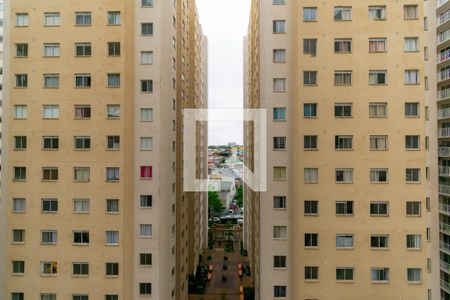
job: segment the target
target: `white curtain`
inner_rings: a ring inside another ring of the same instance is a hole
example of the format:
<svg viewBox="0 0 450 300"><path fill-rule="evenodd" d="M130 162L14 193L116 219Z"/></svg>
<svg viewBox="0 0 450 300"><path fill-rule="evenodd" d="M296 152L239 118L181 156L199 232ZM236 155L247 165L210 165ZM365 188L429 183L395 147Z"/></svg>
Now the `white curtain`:
<svg viewBox="0 0 450 300"><path fill-rule="evenodd" d="M418 71L416 70L406 70L405 73L405 84L417 84L419 82L418 75Z"/></svg>
<svg viewBox="0 0 450 300"><path fill-rule="evenodd" d="M318 169L316 168L305 168L304 171L304 180L307 182L317 182L318 180Z"/></svg>
<svg viewBox="0 0 450 300"><path fill-rule="evenodd" d="M285 226L274 226L274 238L286 238L287 236L287 227Z"/></svg>
<svg viewBox="0 0 450 300"><path fill-rule="evenodd" d="M119 233L116 231L107 231L106 233L107 243L110 244L118 244L119 240Z"/></svg>
<svg viewBox="0 0 450 300"><path fill-rule="evenodd" d="M369 42L369 52L385 52L386 50L386 39L370 39Z"/></svg>
<svg viewBox="0 0 450 300"><path fill-rule="evenodd" d="M278 78L274 79L274 90L277 91L285 91L286 89L286 80L283 78Z"/></svg>
<svg viewBox="0 0 450 300"><path fill-rule="evenodd" d="M150 224L141 224L140 227L140 235L143 236L152 236L152 225Z"/></svg>
<svg viewBox="0 0 450 300"><path fill-rule="evenodd" d="M418 38L405 38L404 43L404 50L407 52L411 52L418 51Z"/></svg>
<svg viewBox="0 0 450 300"><path fill-rule="evenodd" d="M383 103L378 103L380 104L370 104L369 107L369 116L372 117L382 117L387 116L387 104Z"/></svg>
<svg viewBox="0 0 450 300"><path fill-rule="evenodd" d="M89 168L75 168L75 180L80 181L89 181L90 177L90 172Z"/></svg>
<svg viewBox="0 0 450 300"><path fill-rule="evenodd" d="M375 150L383 150L387 149L387 136L371 136L370 139L370 149Z"/></svg>
<svg viewBox="0 0 450 300"><path fill-rule="evenodd" d="M370 181L373 182L385 182L387 178L387 170L383 169L371 169L370 172Z"/></svg>
<svg viewBox="0 0 450 300"><path fill-rule="evenodd" d="M370 7L369 10L369 15L370 19L379 20L384 20L386 17L386 7L382 6L378 7Z"/></svg>

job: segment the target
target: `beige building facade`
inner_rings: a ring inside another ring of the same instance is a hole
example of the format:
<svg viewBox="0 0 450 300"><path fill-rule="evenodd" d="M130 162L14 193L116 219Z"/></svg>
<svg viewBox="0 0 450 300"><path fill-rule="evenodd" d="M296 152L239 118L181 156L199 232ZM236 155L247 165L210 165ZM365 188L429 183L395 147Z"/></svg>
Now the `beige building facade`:
<svg viewBox="0 0 450 300"><path fill-rule="evenodd" d="M107 0L58 2L47 0L31 3L21 0L5 1L5 45L5 89L3 146L2 191L0 206L1 299L81 300L98 299L187 299L187 275L195 271L201 249L206 246L206 195L190 194L199 209L193 210L181 200L188 196L179 188L178 172L182 169L181 110L185 107L207 107L207 41L202 32L195 9L195 1ZM198 147L199 173L206 173L206 154ZM199 143L206 144L207 129L204 125L198 130ZM196 238L192 245L186 243L187 235ZM184 225L184 237L177 232Z"/></svg>
<svg viewBox="0 0 450 300"><path fill-rule="evenodd" d="M257 299L440 299L439 283L438 228L437 224L438 196L436 91L434 50L436 46L436 3L432 1L327 1L253 0L248 35L245 41L245 107L267 109L267 192L255 192L245 189L246 243L254 276ZM245 163L252 169L255 162L252 149L257 142L253 137L254 128L250 122L244 128L246 150Z"/></svg>

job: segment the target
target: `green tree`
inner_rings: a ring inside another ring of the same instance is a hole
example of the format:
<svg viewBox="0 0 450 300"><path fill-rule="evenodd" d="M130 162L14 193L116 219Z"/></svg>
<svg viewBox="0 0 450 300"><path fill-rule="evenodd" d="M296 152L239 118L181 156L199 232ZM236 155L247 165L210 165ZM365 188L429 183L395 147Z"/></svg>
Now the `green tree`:
<svg viewBox="0 0 450 300"><path fill-rule="evenodd" d="M240 186L236 189L235 199L238 207L242 208L243 206L243 188L244 187Z"/></svg>
<svg viewBox="0 0 450 300"><path fill-rule="evenodd" d="M208 194L208 203L210 218L215 214L219 214L223 211L224 207L221 201L217 192L213 191L209 191Z"/></svg>

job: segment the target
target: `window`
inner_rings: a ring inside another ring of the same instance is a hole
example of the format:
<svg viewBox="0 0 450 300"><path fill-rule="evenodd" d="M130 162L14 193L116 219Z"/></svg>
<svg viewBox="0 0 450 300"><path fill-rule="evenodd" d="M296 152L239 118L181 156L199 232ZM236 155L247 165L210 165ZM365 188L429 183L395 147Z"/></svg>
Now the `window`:
<svg viewBox="0 0 450 300"><path fill-rule="evenodd" d="M352 234L339 234L337 235L336 236L336 248L353 248L354 246L354 239Z"/></svg>
<svg viewBox="0 0 450 300"><path fill-rule="evenodd" d="M14 149L17 150L25 150L27 147L27 137L25 136L14 136Z"/></svg>
<svg viewBox="0 0 450 300"><path fill-rule="evenodd" d="M120 177L120 169L117 167L107 167L106 170L106 181L119 181Z"/></svg>
<svg viewBox="0 0 450 300"><path fill-rule="evenodd" d="M120 87L120 74L107 74L107 86L110 88L116 88Z"/></svg>
<svg viewBox="0 0 450 300"><path fill-rule="evenodd" d="M305 54L309 54L313 56L315 56L317 51L317 39L303 39L303 53Z"/></svg>
<svg viewBox="0 0 450 300"><path fill-rule="evenodd" d="M90 119L91 117L91 106L89 105L75 105L75 119Z"/></svg>
<svg viewBox="0 0 450 300"><path fill-rule="evenodd" d="M151 295L152 287L151 283L139 283L139 287L140 295Z"/></svg>
<svg viewBox="0 0 450 300"><path fill-rule="evenodd" d="M274 78L273 81L273 91L276 92L285 92L286 90L286 79L284 78Z"/></svg>
<svg viewBox="0 0 450 300"><path fill-rule="evenodd" d="M273 169L273 180L286 180L287 172L286 167L276 166Z"/></svg>
<svg viewBox="0 0 450 300"><path fill-rule="evenodd" d="M352 84L352 72L350 71L335 71L334 76L334 84L337 86L347 86Z"/></svg>
<svg viewBox="0 0 450 300"><path fill-rule="evenodd" d="M387 107L388 109L388 104L386 103L369 103L369 117L374 118L376 118L387 117L388 113Z"/></svg>
<svg viewBox="0 0 450 300"><path fill-rule="evenodd" d="M89 74L75 74L75 86L79 88L90 88L91 86L91 75Z"/></svg>
<svg viewBox="0 0 450 300"><path fill-rule="evenodd" d="M119 242L119 232L117 231L106 231L106 244L109 245L117 245Z"/></svg>
<svg viewBox="0 0 450 300"><path fill-rule="evenodd" d="M27 117L27 105L15 105L14 108L14 118L17 119L26 119Z"/></svg>
<svg viewBox="0 0 450 300"><path fill-rule="evenodd" d="M354 277L354 269L352 268L336 268L336 280L339 281L352 281Z"/></svg>
<svg viewBox="0 0 450 300"><path fill-rule="evenodd" d="M388 216L389 213L388 209L389 207L389 203L387 202L381 202L375 201L377 202L371 202L370 205L370 214L373 216Z"/></svg>
<svg viewBox="0 0 450 300"><path fill-rule="evenodd" d="M417 70L405 70L404 76L405 84L410 85L419 84L419 71Z"/></svg>
<svg viewBox="0 0 450 300"><path fill-rule="evenodd" d="M286 268L286 258L287 260L286 256L274 256L274 268Z"/></svg>
<svg viewBox="0 0 450 300"><path fill-rule="evenodd" d="M303 21L306 22L316 21L317 19L317 8L315 7L304 7L303 10Z"/></svg>
<svg viewBox="0 0 450 300"><path fill-rule="evenodd" d="M141 0L141 6L144 7L153 7L154 0Z"/></svg>
<svg viewBox="0 0 450 300"><path fill-rule="evenodd" d="M407 278L409 283L417 283L421 282L421 273L422 273L420 268L407 268Z"/></svg>
<svg viewBox="0 0 450 300"><path fill-rule="evenodd" d="M26 199L24 198L13 198L13 202L12 207L13 212L25 212L26 208Z"/></svg>
<svg viewBox="0 0 450 300"><path fill-rule="evenodd" d="M273 52L273 62L276 63L282 63L286 62L286 50L284 49L274 49Z"/></svg>
<svg viewBox="0 0 450 300"><path fill-rule="evenodd" d="M419 146L420 136L414 135L409 135L405 136L405 148L408 150L419 150Z"/></svg>
<svg viewBox="0 0 450 300"><path fill-rule="evenodd" d="M60 13L58 12L56 13L44 13L44 25L47 26L59 26L60 24Z"/></svg>
<svg viewBox="0 0 450 300"><path fill-rule="evenodd" d="M318 169L316 168L304 168L304 182L307 183L317 183L318 181Z"/></svg>
<svg viewBox="0 0 450 300"><path fill-rule="evenodd" d="M153 23L141 23L141 35L153 35Z"/></svg>
<svg viewBox="0 0 450 300"><path fill-rule="evenodd" d="M334 49L335 53L348 53L352 52L352 39L335 39L334 44ZM335 77L336 79L336 76Z"/></svg>
<svg viewBox="0 0 450 300"><path fill-rule="evenodd" d="M153 91L153 80L141 80L141 92L146 93L152 93Z"/></svg>
<svg viewBox="0 0 450 300"><path fill-rule="evenodd" d="M378 71L376 70L373 70L369 71L369 84L372 85L383 85L387 84L387 71L382 70Z"/></svg>
<svg viewBox="0 0 450 300"><path fill-rule="evenodd" d="M41 200L42 208L42 212L45 213L54 213L58 212L58 199L52 198L44 198L42 199Z"/></svg>
<svg viewBox="0 0 450 300"><path fill-rule="evenodd" d="M420 181L420 169L418 168L407 168L405 173L406 177L406 182L409 183L419 183Z"/></svg>
<svg viewBox="0 0 450 300"><path fill-rule="evenodd" d="M116 119L120 118L120 105L107 105L107 118L112 119Z"/></svg>
<svg viewBox="0 0 450 300"><path fill-rule="evenodd" d="M308 215L309 216L314 215L318 215L318 201L314 200L305 200L304 203L304 215Z"/></svg>
<svg viewBox="0 0 450 300"><path fill-rule="evenodd" d="M75 136L74 139L74 148L78 150L89 150L91 146L91 138L88 136Z"/></svg>
<svg viewBox="0 0 450 300"><path fill-rule="evenodd" d="M418 117L419 115L419 103L415 102L413 103L405 103L405 116L408 117Z"/></svg>
<svg viewBox="0 0 450 300"><path fill-rule="evenodd" d="M353 181L353 169L336 169L335 171L335 175L336 183L352 183Z"/></svg>
<svg viewBox="0 0 450 300"><path fill-rule="evenodd" d="M16 13L16 26L19 27L24 27L28 26L28 13Z"/></svg>
<svg viewBox="0 0 450 300"><path fill-rule="evenodd" d="M419 15L418 14L418 5L404 5L404 19L407 20L413 20L418 19Z"/></svg>
<svg viewBox="0 0 450 300"><path fill-rule="evenodd" d="M108 25L120 25L120 12L118 11L110 11L107 13Z"/></svg>
<svg viewBox="0 0 450 300"><path fill-rule="evenodd" d="M58 119L59 117L59 105L43 105L43 119Z"/></svg>
<svg viewBox="0 0 450 300"><path fill-rule="evenodd" d="M60 55L60 44L58 43L45 43L44 46L44 57L59 57Z"/></svg>
<svg viewBox="0 0 450 300"><path fill-rule="evenodd" d="M140 207L143 208L151 208L152 206L152 195L140 195Z"/></svg>
<svg viewBox="0 0 450 300"><path fill-rule="evenodd" d="M273 146L274 150L282 150L286 149L286 137L274 137L273 140Z"/></svg>
<svg viewBox="0 0 450 300"><path fill-rule="evenodd" d="M273 0L272 3L272 4L277 5L281 5L286 3L286 0Z"/></svg>
<svg viewBox="0 0 450 300"><path fill-rule="evenodd" d="M151 137L141 137L140 140L140 150L143 151L149 151L153 150L153 138Z"/></svg>
<svg viewBox="0 0 450 300"><path fill-rule="evenodd" d="M119 150L120 148L120 136L107 136L107 149L110 150Z"/></svg>
<svg viewBox="0 0 450 300"><path fill-rule="evenodd" d="M111 56L120 56L121 54L121 47L120 42L109 42L107 43L108 47L108 55Z"/></svg>
<svg viewBox="0 0 450 300"><path fill-rule="evenodd" d="M406 203L406 215L409 216L420 216L421 214L421 202L409 201L407 202Z"/></svg>
<svg viewBox="0 0 450 300"><path fill-rule="evenodd" d="M88 167L74 167L74 181L81 182L88 182L90 179L90 168Z"/></svg>
<svg viewBox="0 0 450 300"><path fill-rule="evenodd" d="M58 168L54 167L43 167L42 170L42 180L45 181L54 181L58 180Z"/></svg>
<svg viewBox="0 0 450 300"><path fill-rule="evenodd" d="M89 244L89 231L73 231L73 243L76 244Z"/></svg>
<svg viewBox="0 0 450 300"><path fill-rule="evenodd" d="M342 135L340 136L335 136L335 149L338 150L351 150L352 148L352 146L353 136L348 136Z"/></svg>
<svg viewBox="0 0 450 300"><path fill-rule="evenodd" d="M41 243L44 244L57 244L57 238L58 238L56 230L42 230L41 233Z"/></svg>
<svg viewBox="0 0 450 300"><path fill-rule="evenodd" d="M387 47L386 38L369 38L369 51L370 53L385 52L387 51Z"/></svg>
<svg viewBox="0 0 450 300"><path fill-rule="evenodd" d="M53 261L44 261L40 263L41 268L40 269L42 275L56 275L57 273L58 268L57 266L57 262Z"/></svg>
<svg viewBox="0 0 450 300"><path fill-rule="evenodd" d="M22 300L26 299L24 297L24 293L20 292L14 292L12 293L11 294L11 299L14 300Z"/></svg>
<svg viewBox="0 0 450 300"><path fill-rule="evenodd" d="M28 44L22 43L20 44L16 44L16 57L28 57Z"/></svg>
<svg viewBox="0 0 450 300"><path fill-rule="evenodd" d="M106 272L106 276L118 276L119 274L119 265L120 264L116 263L109 262L105 264Z"/></svg>
<svg viewBox="0 0 450 300"><path fill-rule="evenodd" d="M319 268L318 266L305 266L304 270L305 272L305 280L318 280L318 276Z"/></svg>
<svg viewBox="0 0 450 300"><path fill-rule="evenodd" d="M90 200L88 199L74 199L73 202L73 212L76 213L89 213L90 207Z"/></svg>
<svg viewBox="0 0 450 300"><path fill-rule="evenodd" d="M153 121L153 109L151 108L141 108L140 111L140 121L143 122L149 122Z"/></svg>
<svg viewBox="0 0 450 300"><path fill-rule="evenodd" d="M57 294L51 293L42 293L44 294L40 294L40 300L57 300L56 295Z"/></svg>
<svg viewBox="0 0 450 300"><path fill-rule="evenodd" d="M92 18L90 12L76 12L75 15L75 24L78 26L86 26L91 25Z"/></svg>
<svg viewBox="0 0 450 300"><path fill-rule="evenodd" d="M106 202L106 213L118 213L119 211L119 200L117 199L107 199Z"/></svg>
<svg viewBox="0 0 450 300"><path fill-rule="evenodd" d="M304 85L316 85L317 83L317 71L304 71L303 74L303 81Z"/></svg>
<svg viewBox="0 0 450 300"><path fill-rule="evenodd" d="M419 234L407 234L406 237L406 245L407 249L420 249L421 245L421 235Z"/></svg>
<svg viewBox="0 0 450 300"><path fill-rule="evenodd" d="M382 281L387 282L389 279L389 268L371 268L371 280L374 281Z"/></svg>
<svg viewBox="0 0 450 300"><path fill-rule="evenodd" d="M282 107L275 107L277 108L273 108L273 120L276 121L285 121L286 119L286 108Z"/></svg>
<svg viewBox="0 0 450 300"><path fill-rule="evenodd" d="M28 84L28 79L27 74L17 74L15 75L16 81L16 88L26 88Z"/></svg>
<svg viewBox="0 0 450 300"><path fill-rule="evenodd" d="M44 88L59 88L59 74L45 74L43 75L44 83Z"/></svg>
<svg viewBox="0 0 450 300"><path fill-rule="evenodd" d="M23 229L13 229L12 236L12 242L15 243L24 243L25 241L25 230Z"/></svg>
<svg viewBox="0 0 450 300"><path fill-rule="evenodd" d="M388 248L389 238L389 236L387 235L372 235L371 238L371 248Z"/></svg>
<svg viewBox="0 0 450 300"><path fill-rule="evenodd" d="M350 103L336 103L334 106L334 116L337 117L352 117L352 104Z"/></svg>
<svg viewBox="0 0 450 300"><path fill-rule="evenodd" d="M59 147L59 137L55 136L43 136L43 149L46 150L57 150Z"/></svg>
<svg viewBox="0 0 450 300"><path fill-rule="evenodd" d="M77 57L83 56L81 57L91 56L92 52L92 48L91 43L75 43L75 56L79 56Z"/></svg>
<svg viewBox="0 0 450 300"><path fill-rule="evenodd" d="M287 287L285 286L281 286L277 285L275 286L274 287L274 297L277 298L286 298L287 296Z"/></svg>
<svg viewBox="0 0 450 300"><path fill-rule="evenodd" d="M274 229L273 233L273 237L276 239L286 239L287 237L287 226L274 226L273 229Z"/></svg>
<svg viewBox="0 0 450 300"><path fill-rule="evenodd" d="M89 275L89 264L84 262L76 262L72 263L72 274L76 276L85 276Z"/></svg>
<svg viewBox="0 0 450 300"><path fill-rule="evenodd" d="M16 275L19 274L24 274L25 272L25 262L23 261L12 261L12 273Z"/></svg>
<svg viewBox="0 0 450 300"><path fill-rule="evenodd" d="M139 233L140 237L152 237L152 224L140 224L140 229Z"/></svg>
<svg viewBox="0 0 450 300"><path fill-rule="evenodd" d="M337 21L348 21L352 19L352 8L350 7L335 7L334 10L334 20Z"/></svg>
<svg viewBox="0 0 450 300"><path fill-rule="evenodd" d="M87 295L74 294L73 296L72 294L72 300L89 300L89 296Z"/></svg>
<svg viewBox="0 0 450 300"><path fill-rule="evenodd" d="M140 59L140 63L145 65L148 64L153 64L154 57L153 55L153 51L142 51L141 54Z"/></svg>
<svg viewBox="0 0 450 300"><path fill-rule="evenodd" d="M407 52L415 52L419 51L418 37L405 37L404 42L404 51Z"/></svg>
<svg viewBox="0 0 450 300"><path fill-rule="evenodd" d="M388 169L382 169L372 168L374 169L370 169L370 182L373 183L387 183L388 179Z"/></svg>
<svg viewBox="0 0 450 300"><path fill-rule="evenodd" d="M386 6L369 6L368 11L369 15L369 19L374 20L386 20Z"/></svg>
<svg viewBox="0 0 450 300"><path fill-rule="evenodd" d="M14 180L17 181L25 181L26 179L26 167L14 167Z"/></svg>
<svg viewBox="0 0 450 300"><path fill-rule="evenodd" d="M318 136L312 135L307 135L309 136L304 136L304 149L307 150L316 150L318 147L318 142L317 144L318 138Z"/></svg>
<svg viewBox="0 0 450 300"><path fill-rule="evenodd" d="M336 201L336 215L344 215L350 216L348 215L353 215L353 201Z"/></svg>
<svg viewBox="0 0 450 300"><path fill-rule="evenodd" d="M318 247L318 239L319 237L317 233L305 233L304 236L304 246L307 247Z"/></svg>
<svg viewBox="0 0 450 300"><path fill-rule="evenodd" d="M276 34L282 33L286 33L286 21L284 20L274 20L273 23L273 33L278 33Z"/></svg>
<svg viewBox="0 0 450 300"><path fill-rule="evenodd" d="M140 265L143 266L151 266L152 264L152 254L150 253L140 253Z"/></svg>
<svg viewBox="0 0 450 300"><path fill-rule="evenodd" d="M317 117L317 103L306 103L303 105L304 109L304 117Z"/></svg>
<svg viewBox="0 0 450 300"><path fill-rule="evenodd" d="M286 196L274 196L273 199L273 208L276 209L286 209L287 205L287 201Z"/></svg>
<svg viewBox="0 0 450 300"><path fill-rule="evenodd" d="M140 179L152 179L152 166L141 166L140 169Z"/></svg>

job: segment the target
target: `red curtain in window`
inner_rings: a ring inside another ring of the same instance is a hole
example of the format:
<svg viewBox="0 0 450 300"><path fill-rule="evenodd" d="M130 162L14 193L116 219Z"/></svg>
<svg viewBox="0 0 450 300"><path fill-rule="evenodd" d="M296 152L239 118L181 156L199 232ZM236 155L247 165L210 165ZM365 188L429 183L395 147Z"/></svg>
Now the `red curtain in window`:
<svg viewBox="0 0 450 300"><path fill-rule="evenodd" d="M140 171L141 175L140 173L141 178L152 178L152 166L141 166Z"/></svg>

